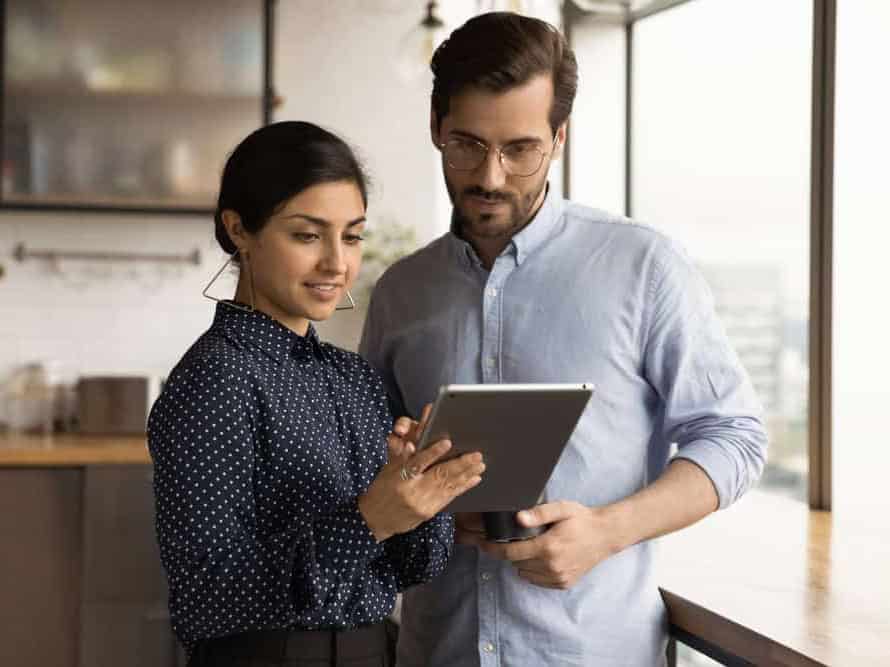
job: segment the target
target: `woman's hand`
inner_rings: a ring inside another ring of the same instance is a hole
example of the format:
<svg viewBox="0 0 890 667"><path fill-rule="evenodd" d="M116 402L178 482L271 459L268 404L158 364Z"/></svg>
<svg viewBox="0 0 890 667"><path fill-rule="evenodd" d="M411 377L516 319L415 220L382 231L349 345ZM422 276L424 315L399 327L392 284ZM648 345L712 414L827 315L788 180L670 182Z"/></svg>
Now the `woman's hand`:
<svg viewBox="0 0 890 667"><path fill-rule="evenodd" d="M478 484L485 467L480 452L468 453L444 462L439 461L451 448L451 441L442 440L416 453L414 443L419 437L429 413L428 405L419 424L406 417L398 419L388 439L388 460L368 489L358 500L359 509L376 539L382 541L396 534L410 531L439 512L455 498Z"/></svg>

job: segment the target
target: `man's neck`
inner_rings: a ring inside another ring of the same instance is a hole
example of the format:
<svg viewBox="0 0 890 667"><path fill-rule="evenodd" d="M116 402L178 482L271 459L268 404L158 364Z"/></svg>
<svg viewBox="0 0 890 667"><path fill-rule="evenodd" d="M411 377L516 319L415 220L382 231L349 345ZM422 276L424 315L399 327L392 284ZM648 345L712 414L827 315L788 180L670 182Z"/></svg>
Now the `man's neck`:
<svg viewBox="0 0 890 667"><path fill-rule="evenodd" d="M491 270L496 259L510 243L513 237L532 223L546 199L548 189L546 186L542 191L538 201L524 224L508 235L493 237L474 237L462 229L461 233L465 240L470 243L486 270Z"/></svg>

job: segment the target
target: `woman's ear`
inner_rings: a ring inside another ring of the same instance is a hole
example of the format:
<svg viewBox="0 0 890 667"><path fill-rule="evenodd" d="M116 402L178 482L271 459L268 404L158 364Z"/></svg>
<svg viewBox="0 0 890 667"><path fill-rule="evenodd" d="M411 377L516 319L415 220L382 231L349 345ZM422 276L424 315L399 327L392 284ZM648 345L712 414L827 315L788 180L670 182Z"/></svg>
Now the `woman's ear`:
<svg viewBox="0 0 890 667"><path fill-rule="evenodd" d="M229 209L224 209L221 215L223 224L230 239L240 252L246 249L248 244L248 232L244 227L239 214L233 210Z"/></svg>

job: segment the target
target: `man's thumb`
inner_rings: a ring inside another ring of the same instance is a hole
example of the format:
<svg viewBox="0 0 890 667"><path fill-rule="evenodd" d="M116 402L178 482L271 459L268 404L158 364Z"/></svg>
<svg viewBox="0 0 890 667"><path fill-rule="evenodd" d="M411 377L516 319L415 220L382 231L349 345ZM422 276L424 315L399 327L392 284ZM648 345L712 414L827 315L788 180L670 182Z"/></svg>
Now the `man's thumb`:
<svg viewBox="0 0 890 667"><path fill-rule="evenodd" d="M569 518L572 514L572 510L571 505L563 501L543 504L519 512L517 515L518 520L523 526L530 527L542 526Z"/></svg>

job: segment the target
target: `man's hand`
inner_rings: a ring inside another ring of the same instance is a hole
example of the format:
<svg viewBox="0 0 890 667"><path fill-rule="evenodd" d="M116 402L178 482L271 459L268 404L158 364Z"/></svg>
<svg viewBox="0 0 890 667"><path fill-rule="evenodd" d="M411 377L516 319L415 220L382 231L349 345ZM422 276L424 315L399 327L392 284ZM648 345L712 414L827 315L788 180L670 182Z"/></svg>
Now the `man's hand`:
<svg viewBox="0 0 890 667"><path fill-rule="evenodd" d="M589 508L569 500L540 505L518 513L518 521L526 527L551 525L547 532L535 538L504 544L488 542L467 531L460 533L462 543L477 543L483 551L493 557L512 562L521 578L535 585L557 589L568 589L596 565L624 548L614 515L605 508Z"/></svg>

